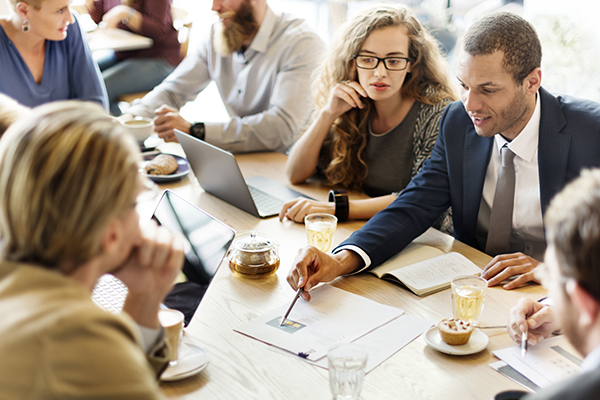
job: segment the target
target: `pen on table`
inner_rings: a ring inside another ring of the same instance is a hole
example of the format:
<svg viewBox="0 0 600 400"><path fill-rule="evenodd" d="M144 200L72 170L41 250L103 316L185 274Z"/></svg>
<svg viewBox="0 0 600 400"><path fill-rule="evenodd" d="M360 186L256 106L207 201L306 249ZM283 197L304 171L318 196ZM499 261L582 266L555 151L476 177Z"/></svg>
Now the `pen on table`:
<svg viewBox="0 0 600 400"><path fill-rule="evenodd" d="M302 293L303 292L303 288L299 288L297 291L295 296L292 302L286 312L281 321L280 326L282 326L285 322L293 307Z"/></svg>
<svg viewBox="0 0 600 400"><path fill-rule="evenodd" d="M528 335L528 331L524 331L522 334L521 350L521 354L522 358L524 358L527 352L527 348L528 344L527 345Z"/></svg>

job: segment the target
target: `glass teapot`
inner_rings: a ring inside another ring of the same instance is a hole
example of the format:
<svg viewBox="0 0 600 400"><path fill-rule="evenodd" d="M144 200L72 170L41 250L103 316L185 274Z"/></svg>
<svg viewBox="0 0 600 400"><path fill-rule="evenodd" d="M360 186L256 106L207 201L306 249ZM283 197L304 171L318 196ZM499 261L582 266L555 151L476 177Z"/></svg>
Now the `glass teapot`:
<svg viewBox="0 0 600 400"><path fill-rule="evenodd" d="M237 237L228 256L229 264L230 268L235 275L248 278L256 278L269 276L275 273L279 267L280 261L278 250L279 244L267 235L251 231L251 232L242 234Z"/></svg>

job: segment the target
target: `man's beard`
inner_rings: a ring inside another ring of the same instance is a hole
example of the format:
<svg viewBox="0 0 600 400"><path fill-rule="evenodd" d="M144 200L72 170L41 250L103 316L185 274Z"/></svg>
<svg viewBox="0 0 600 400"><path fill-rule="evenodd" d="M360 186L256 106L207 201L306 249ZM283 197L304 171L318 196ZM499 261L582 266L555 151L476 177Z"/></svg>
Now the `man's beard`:
<svg viewBox="0 0 600 400"><path fill-rule="evenodd" d="M229 56L234 52L240 50L249 37L250 37L256 32L258 25L254 17L252 7L249 0L244 0L233 17L226 26L223 20L216 24L216 28L214 40L214 45L217 52L224 56Z"/></svg>

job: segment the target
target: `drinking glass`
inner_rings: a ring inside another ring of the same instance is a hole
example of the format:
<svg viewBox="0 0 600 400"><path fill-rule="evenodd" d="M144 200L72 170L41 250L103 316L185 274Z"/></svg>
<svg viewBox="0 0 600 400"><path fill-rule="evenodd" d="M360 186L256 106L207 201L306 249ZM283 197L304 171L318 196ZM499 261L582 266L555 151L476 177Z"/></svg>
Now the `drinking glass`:
<svg viewBox="0 0 600 400"><path fill-rule="evenodd" d="M366 350L358 345L350 343L345 343L331 347L328 352L328 363L330 387L334 400L358 400L362 387L365 373L365 369L368 355Z"/></svg>
<svg viewBox="0 0 600 400"><path fill-rule="evenodd" d="M471 321L476 327L479 322L484 303L485 292L487 288L487 281L481 277L475 276L457 276L451 280L452 303L453 317L456 319L461 319L465 321Z"/></svg>
<svg viewBox="0 0 600 400"><path fill-rule="evenodd" d="M337 218L333 215L322 213L318 213L316 214L311 214L306 216L304 220L307 234L308 244L316 247L323 252L328 252L332 246L333 237L337 224Z"/></svg>
<svg viewBox="0 0 600 400"><path fill-rule="evenodd" d="M160 323L165 330L165 340L170 350L170 356L169 365L172 366L177 365L180 353L184 321L184 314L178 310L172 309L160 309L158 315Z"/></svg>

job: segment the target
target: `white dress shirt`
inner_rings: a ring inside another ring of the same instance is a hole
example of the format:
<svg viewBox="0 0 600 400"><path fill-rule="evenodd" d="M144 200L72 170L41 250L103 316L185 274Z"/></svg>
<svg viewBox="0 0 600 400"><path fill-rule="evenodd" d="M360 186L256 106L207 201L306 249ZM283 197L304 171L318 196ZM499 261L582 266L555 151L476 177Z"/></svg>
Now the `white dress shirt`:
<svg viewBox="0 0 600 400"><path fill-rule="evenodd" d="M514 161L515 171L515 193L512 222L511 243L510 252L520 251L539 260L543 260L545 248L545 240L541 205L538 158L539 128L541 115L541 102L538 94L534 112L528 123L515 139L509 142L500 134L495 135L493 148L485 177L478 221L478 238L481 248L485 248L490 216L490 212L494 197L499 170L501 166L501 149L506 144L509 149L515 153Z"/></svg>
<svg viewBox="0 0 600 400"><path fill-rule="evenodd" d="M243 53L235 52L229 56L221 56L213 46L214 26L198 45L163 82L141 100L135 101L129 111L133 115L153 117L156 109L165 104L178 109L196 97L211 81L215 81L222 99L231 118L228 122L213 123L205 122L205 141L232 152L278 151L285 152L298 136L307 123L312 109L310 93L310 77L318 62L322 60L323 42L304 20L295 18L288 14L277 14L268 6L266 13L257 33L249 47Z"/></svg>

